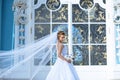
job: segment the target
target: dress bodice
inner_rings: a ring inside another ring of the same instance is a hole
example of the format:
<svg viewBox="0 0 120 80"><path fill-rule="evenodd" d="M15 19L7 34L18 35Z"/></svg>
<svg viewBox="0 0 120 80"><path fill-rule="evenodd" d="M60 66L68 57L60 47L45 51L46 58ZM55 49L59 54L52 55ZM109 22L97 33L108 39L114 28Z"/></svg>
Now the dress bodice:
<svg viewBox="0 0 120 80"><path fill-rule="evenodd" d="M68 49L66 48L68 47L64 45L64 46L62 50L62 54L63 56L67 55L68 52L67 51Z"/></svg>

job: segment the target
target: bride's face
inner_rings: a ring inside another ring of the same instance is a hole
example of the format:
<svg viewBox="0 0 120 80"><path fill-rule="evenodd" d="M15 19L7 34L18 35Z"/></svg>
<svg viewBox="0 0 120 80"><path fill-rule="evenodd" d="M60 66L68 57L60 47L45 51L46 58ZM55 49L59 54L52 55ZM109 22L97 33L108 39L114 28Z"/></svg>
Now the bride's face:
<svg viewBox="0 0 120 80"><path fill-rule="evenodd" d="M63 42L65 38L65 35L60 35L59 40L61 42Z"/></svg>

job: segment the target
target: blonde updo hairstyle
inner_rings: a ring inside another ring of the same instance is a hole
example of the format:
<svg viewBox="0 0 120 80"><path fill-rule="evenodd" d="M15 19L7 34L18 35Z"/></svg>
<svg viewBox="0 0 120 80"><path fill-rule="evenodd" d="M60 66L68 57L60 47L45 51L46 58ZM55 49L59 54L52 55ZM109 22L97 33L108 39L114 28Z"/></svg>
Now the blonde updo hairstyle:
<svg viewBox="0 0 120 80"><path fill-rule="evenodd" d="M59 37L62 35L65 35L64 31L59 31L57 34L57 38L59 41Z"/></svg>

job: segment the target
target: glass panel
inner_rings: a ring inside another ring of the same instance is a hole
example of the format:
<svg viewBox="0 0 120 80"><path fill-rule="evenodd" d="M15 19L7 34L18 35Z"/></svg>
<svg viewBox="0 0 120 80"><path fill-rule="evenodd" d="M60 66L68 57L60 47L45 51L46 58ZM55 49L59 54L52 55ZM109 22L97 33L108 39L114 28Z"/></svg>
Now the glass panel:
<svg viewBox="0 0 120 80"><path fill-rule="evenodd" d="M68 43L68 25L66 24L53 24L52 26L52 30L53 32L58 31L64 31L65 33L65 39L64 43Z"/></svg>
<svg viewBox="0 0 120 80"><path fill-rule="evenodd" d="M86 43L88 43L88 25L86 24L73 24L72 32L73 31L72 33L73 37L73 41L74 45L76 43L83 43L81 44Z"/></svg>
<svg viewBox="0 0 120 80"><path fill-rule="evenodd" d="M120 3L119 5L120 1L120 0L115 0L114 3L114 16L113 16L115 27L115 47L116 53L115 51L116 55L116 64L120 64Z"/></svg>
<svg viewBox="0 0 120 80"><path fill-rule="evenodd" d="M68 5L66 4L62 4L61 8L57 11L52 12L52 21L55 22L67 22L68 20Z"/></svg>
<svg viewBox="0 0 120 80"><path fill-rule="evenodd" d="M119 64L120 64L120 48L118 49L117 47L116 52L116 63ZM119 41L119 43L120 43L120 42Z"/></svg>
<svg viewBox="0 0 120 80"><path fill-rule="evenodd" d="M72 7L72 21L75 22L88 22L88 11L85 11L81 9L80 8L78 4L73 4Z"/></svg>
<svg viewBox="0 0 120 80"><path fill-rule="evenodd" d="M72 22L73 22L72 28L69 28L70 29L72 29L72 43L73 53L75 56L73 63L75 65L89 65L89 62L91 62L90 66L91 65L105 65L107 64L106 44L106 22L106 14L105 9L103 9L97 2L95 5L93 0L80 0L80 3L78 4L72 4ZM37 9L35 11L35 40L36 40L48 34L50 34L50 32L60 31L61 30L65 32L66 33L64 45L68 43L68 19L68 4L64 4L60 5L60 4L54 5L56 4L50 4L50 2L48 1L52 1L54 0L48 0L47 4L46 2L48 8L43 4ZM57 56L56 52L52 52L52 56L51 61L49 61L48 65L52 64L53 65L55 63ZM51 15L50 17L50 12L47 8L51 9ZM91 9L89 14L87 9ZM50 18L52 18L52 24L50 19ZM89 56L90 58L91 61L89 61ZM90 20L90 26L89 23L88 23ZM57 6L59 5L59 7ZM69 14L71 14L70 12ZM89 19L88 17L89 15ZM51 22L51 26L50 24ZM56 10L57 9L59 10ZM87 23L84 23L85 22ZM95 23L96 22L98 23ZM56 47L55 48L56 50Z"/></svg>
<svg viewBox="0 0 120 80"><path fill-rule="evenodd" d="M35 40L36 40L46 35L50 34L50 25L48 24L35 24Z"/></svg>
<svg viewBox="0 0 120 80"><path fill-rule="evenodd" d="M89 56L88 45L73 45L73 53L75 57L73 63L75 65L89 65Z"/></svg>
<svg viewBox="0 0 120 80"><path fill-rule="evenodd" d="M104 8L100 7L101 6L97 3L96 3L94 8L90 11L90 21L93 22L105 22L106 20L106 13Z"/></svg>
<svg viewBox="0 0 120 80"><path fill-rule="evenodd" d="M88 22L90 20L91 23L89 27L89 25L85 23L80 23L82 24L77 23L72 25L72 40L73 44L77 44L73 46L73 53L79 53L80 56L81 54L82 53L88 57L85 57L86 62L86 64L84 60L84 64L81 59L83 58L79 58L78 60L74 61L74 64L77 65L85 64L89 65L89 56L90 54L91 65L107 65L107 61L105 60L107 60L106 45L105 46L106 42L106 23L105 25L106 20L106 16L105 9L101 8L97 2L93 8L94 3L93 0L81 0L80 3L81 6L80 6L77 4L73 4L72 7L72 22ZM89 16L90 16L88 19L88 10L86 9L89 9L92 8L90 11ZM93 22L98 22L95 24L93 24ZM91 45L93 46L87 44L92 44L94 45ZM104 44L105 45L100 45L100 44ZM77 46L76 48L75 50L75 46ZM91 47L89 48L88 48L89 46ZM86 50L86 52L83 51ZM80 8L82 7L83 9ZM90 32L90 36L89 34ZM77 49L78 47L78 51ZM101 23L98 23L99 22ZM95 48L96 47L98 48ZM103 47L105 48L102 48ZM99 49L100 48L102 49ZM90 49L90 52L89 50ZM82 52L81 51L82 49ZM102 52L99 52L100 51Z"/></svg>
<svg viewBox="0 0 120 80"><path fill-rule="evenodd" d="M107 56L106 49L106 45L92 45L90 46L91 58L91 65L107 65Z"/></svg>
<svg viewBox="0 0 120 80"><path fill-rule="evenodd" d="M80 0L80 3L79 3L81 7L85 9L89 9L93 7L94 3L93 4L93 0Z"/></svg>
<svg viewBox="0 0 120 80"><path fill-rule="evenodd" d="M90 31L90 42L93 43L106 43L106 27L105 26L107 25L103 24L91 24L90 27L91 25L90 29L91 33Z"/></svg>
<svg viewBox="0 0 120 80"><path fill-rule="evenodd" d="M47 0L46 3L47 7L52 10L55 10L59 8L60 6L60 0Z"/></svg>
<svg viewBox="0 0 120 80"><path fill-rule="evenodd" d="M51 64L54 65L56 61L57 57L57 50L53 50L52 53L52 57ZM56 45L54 45L54 49L56 49ZM53 51L54 51L54 52L53 53Z"/></svg>
<svg viewBox="0 0 120 80"><path fill-rule="evenodd" d="M39 8L35 9L35 22L39 23L44 22L42 23L49 22L50 24L50 11L46 8L45 4L41 4L41 6Z"/></svg>
<svg viewBox="0 0 120 80"><path fill-rule="evenodd" d="M116 41L115 39L116 49L116 63L119 64L120 64L120 24L116 24L115 27L116 35L115 33Z"/></svg>

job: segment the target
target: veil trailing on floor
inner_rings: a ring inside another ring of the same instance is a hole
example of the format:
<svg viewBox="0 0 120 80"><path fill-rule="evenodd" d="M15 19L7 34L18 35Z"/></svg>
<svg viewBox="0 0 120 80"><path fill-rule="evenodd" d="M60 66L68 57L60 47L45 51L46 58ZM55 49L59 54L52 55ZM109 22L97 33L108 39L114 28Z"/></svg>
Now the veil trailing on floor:
<svg viewBox="0 0 120 80"><path fill-rule="evenodd" d="M11 75L12 76L10 77L15 76L11 74L15 74L15 72L19 72L19 73L16 74L19 74L20 76L20 72L25 76L26 74L26 76L30 76L31 79L37 74L41 66L43 66L47 64L50 64L51 57L51 53L55 51L56 51L55 45L57 40L57 32L59 31L56 31L51 34L41 38L37 41L31 44L24 46L24 48L17 49L9 51L0 51L0 78L5 78ZM24 75L23 73L22 71L24 71Z"/></svg>

